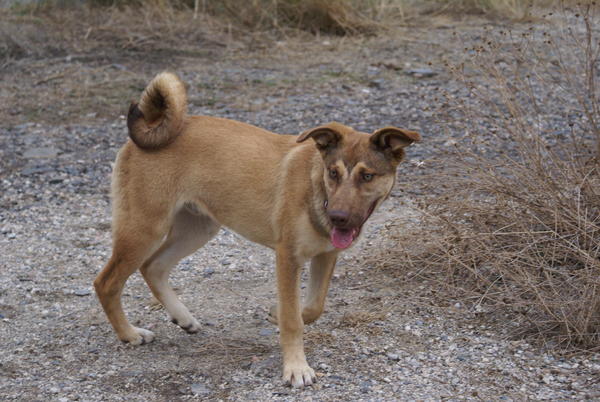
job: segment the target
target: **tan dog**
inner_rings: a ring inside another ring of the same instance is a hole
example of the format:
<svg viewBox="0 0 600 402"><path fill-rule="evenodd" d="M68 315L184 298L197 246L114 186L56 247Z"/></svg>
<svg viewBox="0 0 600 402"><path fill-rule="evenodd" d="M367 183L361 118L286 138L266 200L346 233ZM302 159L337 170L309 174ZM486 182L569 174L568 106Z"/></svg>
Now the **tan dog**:
<svg viewBox="0 0 600 402"><path fill-rule="evenodd" d="M136 345L152 342L154 334L150 331L132 326L125 317L120 298L126 279L139 268L154 295L163 305L175 323L191 334L200 330L200 325L178 298L168 283L168 275L178 261L204 245L224 225L250 240L275 250L278 297L278 308L272 309L273 320L279 323L284 379L295 387L313 384L316 375L307 363L303 347L303 326L316 320L323 312L326 295L338 253L356 241L366 220L391 191L395 181L396 168L404 155L403 148L420 139L416 132L390 127L380 129L369 135L334 122L307 131L298 136L278 135L244 123L220 118L186 115L186 88L174 74L162 73L155 78L144 91L139 104L132 104L128 117L130 141L119 152L113 174L113 252L110 260L95 280L94 285L101 303L120 340ZM301 309L299 283L302 266L307 260L311 260L307 300Z"/></svg>

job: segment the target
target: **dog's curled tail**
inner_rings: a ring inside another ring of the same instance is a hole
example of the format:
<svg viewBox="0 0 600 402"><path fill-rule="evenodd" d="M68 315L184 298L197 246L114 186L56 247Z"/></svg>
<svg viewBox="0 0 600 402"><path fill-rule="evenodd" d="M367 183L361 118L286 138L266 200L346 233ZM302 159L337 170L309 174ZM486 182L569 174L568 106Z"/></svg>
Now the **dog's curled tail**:
<svg viewBox="0 0 600 402"><path fill-rule="evenodd" d="M144 149L157 149L165 146L173 141L182 131L187 112L187 97L184 85L175 74L164 72L157 75L144 90L139 103L132 102L128 114L127 123L130 137L137 146Z"/></svg>

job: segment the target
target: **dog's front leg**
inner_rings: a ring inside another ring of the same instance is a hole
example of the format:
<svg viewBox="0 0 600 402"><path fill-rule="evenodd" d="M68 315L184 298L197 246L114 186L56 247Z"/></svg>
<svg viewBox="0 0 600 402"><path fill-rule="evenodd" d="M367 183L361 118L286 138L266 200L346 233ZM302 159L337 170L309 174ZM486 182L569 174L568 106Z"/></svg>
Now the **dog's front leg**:
<svg viewBox="0 0 600 402"><path fill-rule="evenodd" d="M325 301L331 279L334 269L338 252L334 251L316 256L312 258L310 268L310 277L308 287L308 292L305 305L302 314L304 324L310 324L320 317L324 310Z"/></svg>
<svg viewBox="0 0 600 402"><path fill-rule="evenodd" d="M276 255L278 298L278 323L280 330L280 341L283 357L283 380L295 387L300 387L312 384L316 379L314 370L308 366L303 347L303 322L301 314L299 281L302 263L293 253L293 248L285 244L278 246Z"/></svg>

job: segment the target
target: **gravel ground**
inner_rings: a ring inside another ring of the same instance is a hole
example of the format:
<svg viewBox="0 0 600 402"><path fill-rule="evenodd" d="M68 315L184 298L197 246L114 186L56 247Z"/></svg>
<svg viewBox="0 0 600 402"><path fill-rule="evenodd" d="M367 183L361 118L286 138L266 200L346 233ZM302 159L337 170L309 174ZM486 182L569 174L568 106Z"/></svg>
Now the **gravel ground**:
<svg viewBox="0 0 600 402"><path fill-rule="evenodd" d="M460 94L460 86L440 69L442 59L459 57L465 43L450 39L452 30L459 29L464 37L474 41L481 35L481 24L440 25L436 27L404 29L373 39L321 39L306 43L291 39L250 51L242 46L221 48L193 57L182 55L147 60L136 54L66 56L44 60L24 57L2 70L0 148L0 368L0 400L146 400L528 400L600 399L600 360L597 355L562 357L523 340L510 339L508 326L491 325L485 314L448 301L427 286L372 265L372 256L394 246L387 236L390 223L417 224L411 206L420 194L404 190L405 184L427 172L428 161L439 155L455 133L443 134L430 107L441 89ZM157 340L140 348L123 345L116 338L94 294L92 282L110 254L110 212L109 187L111 163L127 135L122 111L155 73L167 68L180 74L189 85L191 112L233 118L283 133L295 133L333 119L369 132L386 124L421 130L425 141L409 150L408 159L399 170L399 184L387 204L373 217L361 242L347 253L338 264L324 316L305 330L308 361L317 372L319 383L305 390L288 389L281 381L281 361L276 328L264 319L274 299L273 253L224 230L204 248L181 263L171 279L187 306L205 326L199 334L189 335L169 323L138 274L131 276L122 299L132 323L155 331ZM87 94L67 92L73 86L86 88ZM120 99L105 98L115 90Z"/></svg>

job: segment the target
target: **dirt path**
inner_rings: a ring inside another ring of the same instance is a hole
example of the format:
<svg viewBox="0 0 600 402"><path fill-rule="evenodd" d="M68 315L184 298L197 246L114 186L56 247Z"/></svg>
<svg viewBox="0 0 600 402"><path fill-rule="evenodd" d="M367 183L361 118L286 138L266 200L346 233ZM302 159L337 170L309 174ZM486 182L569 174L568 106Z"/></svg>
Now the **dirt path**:
<svg viewBox="0 0 600 402"><path fill-rule="evenodd" d="M465 44L450 40L452 27L444 27L401 30L380 38L358 40L327 38L310 43L283 41L249 53L239 48L219 47L193 56L174 53L145 60L140 54L76 54L48 59L23 58L9 65L2 73L0 89L0 208L0 395L6 400L184 400L189 399L272 400L409 400L471 399L475 400L592 399L600 397L600 362L597 357L560 358L520 340L514 340L460 304L440 302L431 290L394 272L370 265L373 254L396 247L388 235L388 224L411 223L411 204L419 195L402 191L408 181L417 179L448 141L431 108L440 90L459 91L459 86L440 69L442 58L458 58ZM327 121L337 120L366 131L390 124L421 130L426 141L410 150L408 159L399 171L399 183L392 197L371 222L363 240L339 262L324 317L306 330L307 358L318 373L319 383L305 391L286 388L280 380L281 363L276 329L264 319L274 297L273 254L225 230L198 253L182 262L171 279L187 305L205 327L199 334L190 336L168 322L165 313L153 302L139 274L130 279L123 300L132 322L153 330L158 337L152 344L135 348L122 345L114 335L92 291L91 282L108 257L110 245L109 173L116 151L126 138L123 114L129 99L136 98L147 81L163 68L175 71L189 84L191 112L239 119L282 133L295 133ZM461 27L463 35L475 41L482 27Z"/></svg>

